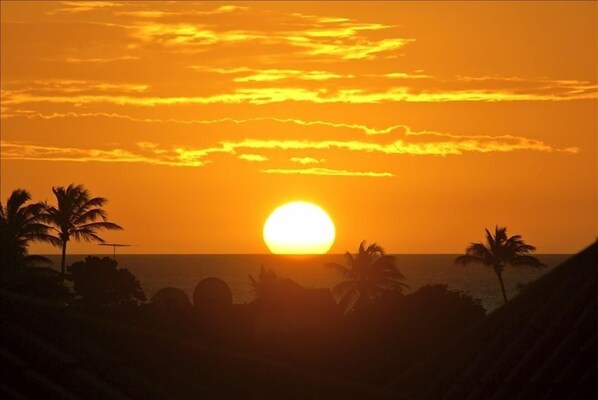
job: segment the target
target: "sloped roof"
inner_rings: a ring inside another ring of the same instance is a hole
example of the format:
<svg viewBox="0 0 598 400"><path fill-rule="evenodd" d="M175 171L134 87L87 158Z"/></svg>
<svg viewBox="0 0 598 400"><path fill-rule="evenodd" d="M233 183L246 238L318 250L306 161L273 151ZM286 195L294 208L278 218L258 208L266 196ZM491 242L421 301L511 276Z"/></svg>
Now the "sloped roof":
<svg viewBox="0 0 598 400"><path fill-rule="evenodd" d="M405 373L389 385L389 389L399 398L414 399L530 399L598 398L598 298L598 241L571 258L536 281L529 288L470 329L442 350Z"/></svg>

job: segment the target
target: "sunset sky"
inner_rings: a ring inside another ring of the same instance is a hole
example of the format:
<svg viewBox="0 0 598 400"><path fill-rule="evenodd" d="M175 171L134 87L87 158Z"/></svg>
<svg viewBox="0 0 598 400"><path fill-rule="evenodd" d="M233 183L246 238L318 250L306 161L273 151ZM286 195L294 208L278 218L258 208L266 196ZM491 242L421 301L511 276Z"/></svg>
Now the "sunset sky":
<svg viewBox="0 0 598 400"><path fill-rule="evenodd" d="M335 222L337 238L331 252L354 250L362 239L377 242L392 253L456 253L482 238L484 227L506 226L545 253L575 252L595 240L597 231L597 2L183 2L1 2L1 196L3 203L14 188L27 188L36 200L53 201L50 187L82 182L94 195L107 197L109 218L126 229L102 235L109 241L139 244L122 251L133 253L267 253L262 237L263 223L274 208L288 201L307 200L322 206ZM85 243L69 245L72 253L108 253L112 250ZM46 245L34 245L31 252L59 252Z"/></svg>

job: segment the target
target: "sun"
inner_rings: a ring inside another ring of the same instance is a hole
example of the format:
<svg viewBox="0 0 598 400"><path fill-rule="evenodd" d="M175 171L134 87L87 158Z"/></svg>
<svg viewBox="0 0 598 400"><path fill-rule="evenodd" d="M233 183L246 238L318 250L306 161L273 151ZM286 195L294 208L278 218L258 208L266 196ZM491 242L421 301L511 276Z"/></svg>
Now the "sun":
<svg viewBox="0 0 598 400"><path fill-rule="evenodd" d="M320 206L304 201L295 201L283 205L275 209L270 215L264 224L263 235L266 245L273 254L325 254L331 247L335 239L335 227L330 217Z"/></svg>

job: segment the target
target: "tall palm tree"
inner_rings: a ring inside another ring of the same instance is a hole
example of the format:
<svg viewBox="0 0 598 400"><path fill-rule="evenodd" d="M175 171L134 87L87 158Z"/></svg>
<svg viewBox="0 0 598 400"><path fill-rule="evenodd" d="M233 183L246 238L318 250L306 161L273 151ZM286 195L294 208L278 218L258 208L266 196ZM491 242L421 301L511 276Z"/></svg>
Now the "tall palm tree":
<svg viewBox="0 0 598 400"><path fill-rule="evenodd" d="M535 250L534 246L525 243L520 235L515 235L508 238L506 227L500 228L496 225L494 235L486 228L486 243L480 242L471 244L466 250L465 254L456 258L455 262L463 265L476 264L492 267L498 278L505 304L508 302L503 280L502 275L506 265L517 266L546 267L539 260L527 254Z"/></svg>
<svg viewBox="0 0 598 400"><path fill-rule="evenodd" d="M102 207L107 203L107 199L102 197L91 197L90 193L81 185L70 184L67 188L61 187L53 187L52 190L56 198L57 207L46 205L43 217L44 221L52 225L52 229L56 232L58 243L62 247L61 270L63 278L65 273L65 267L67 244L71 239L89 241L97 241L103 243L104 239L98 236L98 230L122 230L121 226L108 221L107 214Z"/></svg>
<svg viewBox="0 0 598 400"><path fill-rule="evenodd" d="M346 266L336 263L330 263L326 265L336 271L344 280L333 288L333 293L339 300L339 304L348 312L354 311L366 305L374 303L387 291L395 291L399 293L408 286L402 282L406 278L400 272L393 257L385 253L383 248L374 243L366 247L366 241L361 241L356 255L346 251Z"/></svg>
<svg viewBox="0 0 598 400"><path fill-rule="evenodd" d="M27 250L28 246L31 241L46 241L56 245L56 238L49 234L50 227L41 222L41 217L44 207L42 203L33 203L27 204L31 199L29 192L23 189L15 189L8 198L5 207L0 203L0 242L1 264L5 267L13 267L30 266L34 263L39 262L50 262L47 258L40 256L27 255Z"/></svg>

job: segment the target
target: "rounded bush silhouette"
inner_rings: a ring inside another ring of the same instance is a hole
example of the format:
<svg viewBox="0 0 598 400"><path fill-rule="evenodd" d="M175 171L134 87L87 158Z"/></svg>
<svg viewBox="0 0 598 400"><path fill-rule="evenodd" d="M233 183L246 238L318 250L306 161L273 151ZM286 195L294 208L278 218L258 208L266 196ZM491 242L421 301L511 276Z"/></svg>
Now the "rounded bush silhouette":
<svg viewBox="0 0 598 400"><path fill-rule="evenodd" d="M202 310L216 310L232 306L232 293L228 285L222 279L211 277L204 279L198 283L194 290L193 299L194 306Z"/></svg>
<svg viewBox="0 0 598 400"><path fill-rule="evenodd" d="M159 290L152 298L151 303L157 310L165 312L179 310L187 308L191 306L191 303L188 297L184 291L180 289L171 287L167 287Z"/></svg>

